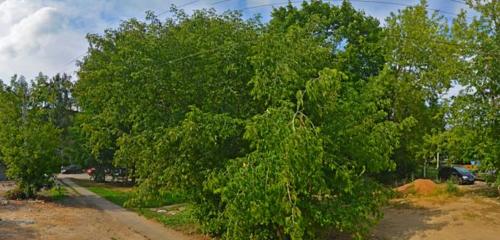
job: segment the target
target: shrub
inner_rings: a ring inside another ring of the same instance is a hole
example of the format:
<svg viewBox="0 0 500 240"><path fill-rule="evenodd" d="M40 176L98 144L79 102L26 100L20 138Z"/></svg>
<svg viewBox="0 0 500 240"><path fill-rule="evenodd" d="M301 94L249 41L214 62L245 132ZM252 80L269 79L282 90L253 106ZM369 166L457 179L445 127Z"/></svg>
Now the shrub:
<svg viewBox="0 0 500 240"><path fill-rule="evenodd" d="M453 181L449 180L447 182L446 180L445 192L448 194L452 195L456 195L460 193L460 191L456 184Z"/></svg>
<svg viewBox="0 0 500 240"><path fill-rule="evenodd" d="M18 200L27 198L27 197L24 191L21 189L17 187L14 189L10 190L5 193L5 197L8 199L13 200Z"/></svg>

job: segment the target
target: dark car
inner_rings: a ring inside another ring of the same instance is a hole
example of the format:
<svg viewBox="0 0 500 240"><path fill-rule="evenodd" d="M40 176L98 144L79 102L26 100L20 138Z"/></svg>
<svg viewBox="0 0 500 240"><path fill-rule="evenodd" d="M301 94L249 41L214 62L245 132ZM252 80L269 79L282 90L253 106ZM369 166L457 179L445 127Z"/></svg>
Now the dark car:
<svg viewBox="0 0 500 240"><path fill-rule="evenodd" d="M79 165L71 164L73 165L65 166L61 167L61 173L64 174L71 174L82 173L82 169Z"/></svg>
<svg viewBox="0 0 500 240"><path fill-rule="evenodd" d="M438 175L441 180L445 181L450 180L456 183L461 184L474 184L475 180L475 176L468 170L464 168L460 167L443 167L439 169L439 171Z"/></svg>

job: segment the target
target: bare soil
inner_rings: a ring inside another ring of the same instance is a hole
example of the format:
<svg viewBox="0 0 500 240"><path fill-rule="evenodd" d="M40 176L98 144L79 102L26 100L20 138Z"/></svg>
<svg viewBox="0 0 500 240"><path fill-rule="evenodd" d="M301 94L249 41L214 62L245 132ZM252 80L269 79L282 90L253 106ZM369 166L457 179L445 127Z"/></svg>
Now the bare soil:
<svg viewBox="0 0 500 240"><path fill-rule="evenodd" d="M489 198L476 193L467 193L471 190L476 190L482 188L481 183L477 183L476 185L460 187L461 191L465 193L463 196L439 196L439 195L415 197L410 197L394 200L391 206L384 210L385 214L383 219L373 231L372 239L423 240L465 239L470 240L495 240L500 239L500 200L497 198Z"/></svg>
<svg viewBox="0 0 500 240"><path fill-rule="evenodd" d="M432 180L426 179L418 179L413 182L407 184L396 188L396 191L400 192L404 194L428 195L432 194L438 189L437 184L435 184Z"/></svg>
<svg viewBox="0 0 500 240"><path fill-rule="evenodd" d="M407 197L393 200L390 206L385 209L385 216L382 220L374 229L370 238L376 240L440 240L447 239L492 240L500 239L500 200L496 198L489 198L474 193L461 196L443 196L437 195L413 197ZM146 239L145 237L119 223L120 222L99 210L78 203L77 196L73 196L59 202L27 201L8 201L2 200L2 195L14 186L13 183L0 182L0 240L20 240L31 239L50 240L81 239L85 240L104 239L108 240L129 239ZM481 189L481 185L460 187L462 192Z"/></svg>
<svg viewBox="0 0 500 240"><path fill-rule="evenodd" d="M6 190L12 189L15 183L9 182L0 182L0 240L24 240L28 239L53 240L75 239L90 240L99 239L116 240L121 239L142 240L146 238L122 225L113 218L99 210L80 204L74 199L78 196L71 197L58 202L30 201L6 201L2 197Z"/></svg>

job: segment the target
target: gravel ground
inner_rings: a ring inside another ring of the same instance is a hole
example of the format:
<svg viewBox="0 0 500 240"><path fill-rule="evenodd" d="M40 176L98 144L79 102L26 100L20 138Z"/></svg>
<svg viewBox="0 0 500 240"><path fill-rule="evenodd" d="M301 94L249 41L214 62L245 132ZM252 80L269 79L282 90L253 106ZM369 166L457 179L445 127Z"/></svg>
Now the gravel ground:
<svg viewBox="0 0 500 240"><path fill-rule="evenodd" d="M466 240L496 240L500 239L500 200L495 198L488 198L473 194L467 194L460 197L443 198L439 197L418 197L406 199L400 199L393 202L394 205L386 209L384 218L374 230L373 239L396 240L441 240L445 239ZM474 190L483 187L481 182L476 185L468 186L461 186L461 190Z"/></svg>
<svg viewBox="0 0 500 240"><path fill-rule="evenodd" d="M135 240L142 240L146 238L121 224L115 219L99 210L81 204L76 201L74 196L65 199L57 203L38 201L6 201L2 197L6 190L12 189L15 185L11 182L0 182L0 240L25 240L29 239L52 240L78 239L85 240L103 239L112 240L126 239Z"/></svg>

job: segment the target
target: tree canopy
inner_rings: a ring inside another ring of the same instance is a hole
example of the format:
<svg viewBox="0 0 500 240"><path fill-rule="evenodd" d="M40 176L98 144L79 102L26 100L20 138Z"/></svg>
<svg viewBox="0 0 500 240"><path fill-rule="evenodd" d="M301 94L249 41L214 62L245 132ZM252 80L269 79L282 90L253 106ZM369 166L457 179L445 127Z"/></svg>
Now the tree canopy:
<svg viewBox="0 0 500 240"><path fill-rule="evenodd" d="M473 160L480 161L483 168L500 170L499 147L498 104L499 74L498 1L466 1L479 15L470 20L464 10L451 22L436 11L430 11L426 1L390 14L384 24L353 7L348 0L336 5L316 0L296 6L291 4L273 9L270 21L263 24L258 17L243 19L241 12L230 11L219 14L212 10L196 10L191 15L173 7L169 18L163 20L149 11L145 21L134 19L123 21L119 27L87 36L89 44L88 53L78 65L77 80L74 84L65 74L51 78L41 75L29 84L22 78L14 77L10 85L0 87L0 159L8 165L9 176L19 181L26 193L32 195L41 187L45 174L53 173L61 163L80 162L97 168L103 182L104 168L110 166L127 167L130 178L138 184L128 205L139 205L152 199L162 199L169 191L181 192L195 208L194 215L206 233L225 239L317 239L326 231L346 232L357 238L364 238L382 216L381 209L392 194L386 184L419 174L431 162L439 161L439 156L449 162L467 163ZM457 96L449 97L450 90L462 88Z"/></svg>

